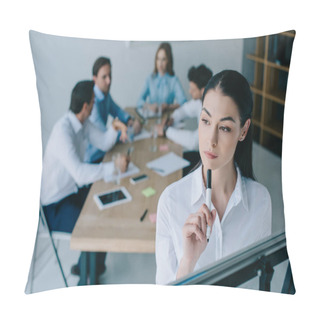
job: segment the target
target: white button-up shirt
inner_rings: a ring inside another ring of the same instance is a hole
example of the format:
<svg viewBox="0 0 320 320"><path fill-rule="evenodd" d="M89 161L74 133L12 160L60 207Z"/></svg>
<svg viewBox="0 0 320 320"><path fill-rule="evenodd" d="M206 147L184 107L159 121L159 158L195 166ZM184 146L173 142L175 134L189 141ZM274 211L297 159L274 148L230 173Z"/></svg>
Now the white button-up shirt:
<svg viewBox="0 0 320 320"><path fill-rule="evenodd" d="M166 134L167 138L168 138L176 143L181 145L188 150L199 150L199 144L198 129L194 130L194 131L175 128L178 123L187 118L197 118L197 123L199 124L200 117L202 106L202 101L199 99L192 99L185 103L174 111L171 117L174 119L174 126L167 129Z"/></svg>
<svg viewBox="0 0 320 320"><path fill-rule="evenodd" d="M99 131L88 119L82 124L73 112L69 111L66 115L61 118L55 125L48 141L44 156L43 164L40 199L42 205L48 205L59 201L69 195L77 192L78 188L104 178L108 176L112 176L113 166L111 163L89 164L84 162L84 157L87 145L89 141L98 148L104 151L108 151L115 144L118 132L111 127L105 132Z"/></svg>
<svg viewBox="0 0 320 320"><path fill-rule="evenodd" d="M261 184L248 178L242 177L240 171L237 167L237 180L236 185L227 205L227 206L221 222L217 214L213 227L209 243L197 262L194 270L202 268L255 242L271 234L271 221L272 217L271 206L271 199L268 190ZM198 211L202 204L205 203L206 191L202 175L202 165L198 169L176 182L166 188L159 199L157 213L156 238L156 262L157 266L156 279L156 283L161 284L166 284L176 279L176 275L180 261L183 255L183 243L182 230L185 222L189 215Z"/></svg>

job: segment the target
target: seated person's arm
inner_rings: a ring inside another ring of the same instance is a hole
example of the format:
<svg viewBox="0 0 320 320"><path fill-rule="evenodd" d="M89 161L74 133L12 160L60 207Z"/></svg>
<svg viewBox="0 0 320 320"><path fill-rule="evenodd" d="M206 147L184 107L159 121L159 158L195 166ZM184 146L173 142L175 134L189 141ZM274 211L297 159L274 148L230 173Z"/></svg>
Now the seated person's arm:
<svg viewBox="0 0 320 320"><path fill-rule="evenodd" d="M60 162L61 162L68 172L73 178L79 187L92 183L103 178L106 171L110 173L113 168L113 164L91 164L83 162L75 146L74 142L70 136L63 133L58 133L62 136L58 139L56 139L56 146L52 149L59 150L55 155Z"/></svg>
<svg viewBox="0 0 320 320"><path fill-rule="evenodd" d="M89 118L92 123L98 128L102 131L106 131L106 124L104 121L103 117L100 113L100 109L96 106L98 105L94 105Z"/></svg>
<svg viewBox="0 0 320 320"><path fill-rule="evenodd" d="M178 79L179 78L176 78L173 89L175 94L175 101L177 102L170 104L163 104L162 107L163 111L168 110L174 110L178 108L184 104L187 101L182 87Z"/></svg>
<svg viewBox="0 0 320 320"><path fill-rule="evenodd" d="M141 92L140 96L138 100L137 105L138 108L142 108L146 102L147 98L149 95L149 82L147 78L144 85L144 86Z"/></svg>
<svg viewBox="0 0 320 320"><path fill-rule="evenodd" d="M110 114L114 117L112 118L117 118L122 122L125 124L127 124L127 123L131 117L130 114L125 111L114 102L110 95L108 96L110 107Z"/></svg>

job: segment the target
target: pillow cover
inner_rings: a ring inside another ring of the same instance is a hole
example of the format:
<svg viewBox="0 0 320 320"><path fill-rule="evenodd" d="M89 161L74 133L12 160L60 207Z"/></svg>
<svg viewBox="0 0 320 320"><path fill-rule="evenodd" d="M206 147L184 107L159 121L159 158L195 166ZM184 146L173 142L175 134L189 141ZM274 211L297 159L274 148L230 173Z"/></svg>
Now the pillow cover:
<svg viewBox="0 0 320 320"><path fill-rule="evenodd" d="M189 91L188 71L190 67L204 64L212 70L214 74L226 69L239 71L246 77L251 86L254 104L252 117L253 131L253 166L256 179L268 189L272 202L272 237L259 242L259 251L254 247L247 251L241 251L241 257L236 258L236 254L225 258L206 269L195 271L192 275L192 283L189 276L172 284L202 283L223 285L290 293L295 292L291 274L290 264L286 251L284 230L285 230L281 175L282 133L283 127L285 98L292 48L295 32L290 31L277 34L245 39L194 41L171 41L174 61L174 70L185 94ZM57 121L68 112L72 88L79 80L92 79L92 67L95 60L101 56L109 57L112 65L112 84L110 93L114 101L123 108L136 106L142 88L146 79L151 73L154 67L155 54L160 42L143 42L96 40L65 37L44 34L30 30L30 41L36 75L41 117L42 146L44 152L52 130ZM122 256L122 262L112 253L108 254L107 272L100 277L101 283L155 283L155 269L154 253L133 254L129 251ZM50 254L50 262L43 267L41 261L47 260L39 252L43 248L50 245L49 241L37 236L33 261L27 285L27 292L41 291L65 286L58 272L54 256ZM77 285L78 277L69 273L71 266L76 262L79 251L86 251L86 245L77 251L69 249L69 239L61 244L60 252L61 260L69 285ZM138 266L137 270L118 268L128 259ZM246 260L246 269L242 270L239 266L239 258ZM223 269L232 264L232 274L223 274ZM278 249L270 253L267 249L276 242ZM43 232L43 224L39 223L39 234ZM198 277L199 273L206 275L205 280Z"/></svg>

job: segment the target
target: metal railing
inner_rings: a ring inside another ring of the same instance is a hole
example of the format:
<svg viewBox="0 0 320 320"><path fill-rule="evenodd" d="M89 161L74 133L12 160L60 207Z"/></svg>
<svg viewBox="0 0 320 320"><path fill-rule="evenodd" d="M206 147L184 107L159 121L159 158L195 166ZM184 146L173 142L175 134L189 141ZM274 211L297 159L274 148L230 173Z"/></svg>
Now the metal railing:
<svg viewBox="0 0 320 320"><path fill-rule="evenodd" d="M285 232L268 237L241 251L236 254L226 257L206 267L196 271L182 278L170 283L170 285L186 285L199 284L237 287L251 279L259 276L259 290L270 291L271 282L274 272L274 267L284 261L288 260ZM295 290L291 270L289 261L281 293L294 294Z"/></svg>

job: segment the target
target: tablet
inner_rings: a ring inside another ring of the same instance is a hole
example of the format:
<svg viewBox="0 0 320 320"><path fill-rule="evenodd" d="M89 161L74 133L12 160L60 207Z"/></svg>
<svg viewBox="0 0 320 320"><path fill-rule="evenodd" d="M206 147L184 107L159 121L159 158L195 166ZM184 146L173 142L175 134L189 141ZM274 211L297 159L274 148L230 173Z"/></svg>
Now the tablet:
<svg viewBox="0 0 320 320"><path fill-rule="evenodd" d="M132 200L131 196L125 187L119 187L119 188L105 192L100 193L93 196L95 201L97 205L100 210L106 209Z"/></svg>

